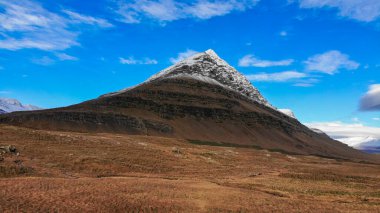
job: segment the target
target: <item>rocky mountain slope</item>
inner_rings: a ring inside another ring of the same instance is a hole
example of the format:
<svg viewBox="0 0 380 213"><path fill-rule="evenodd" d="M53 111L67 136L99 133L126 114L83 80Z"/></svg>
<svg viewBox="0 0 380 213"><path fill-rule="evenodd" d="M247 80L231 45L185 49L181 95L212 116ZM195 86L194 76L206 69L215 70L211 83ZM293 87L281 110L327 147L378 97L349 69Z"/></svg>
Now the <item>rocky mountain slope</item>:
<svg viewBox="0 0 380 213"><path fill-rule="evenodd" d="M147 83L163 79L174 78L180 78L182 77L195 79L204 82L221 86L227 89L235 91L251 99L267 106L271 106L269 103L249 81L245 76L240 73L217 55L213 50L210 49L204 52L196 54L166 69L165 69L149 78L145 83ZM119 92L113 94L119 94ZM125 90L120 91L124 92Z"/></svg>
<svg viewBox="0 0 380 213"><path fill-rule="evenodd" d="M264 99L256 88L251 85L248 80L216 55L213 51L207 51L191 57L159 73L140 85L114 93L105 95L99 98L68 107L31 112L19 112L0 116L0 123L2 123L39 129L85 132L105 132L168 137L186 139L192 143L242 147L275 150L282 152L349 159L371 160L372 157L331 139L325 135L316 133L293 118L277 110Z"/></svg>

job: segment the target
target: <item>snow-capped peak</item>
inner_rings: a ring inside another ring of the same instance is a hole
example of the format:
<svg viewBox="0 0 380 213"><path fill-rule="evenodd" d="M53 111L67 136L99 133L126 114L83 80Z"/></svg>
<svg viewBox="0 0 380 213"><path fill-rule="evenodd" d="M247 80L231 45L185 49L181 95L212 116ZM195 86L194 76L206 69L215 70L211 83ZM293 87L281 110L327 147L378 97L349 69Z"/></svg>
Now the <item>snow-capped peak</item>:
<svg viewBox="0 0 380 213"><path fill-rule="evenodd" d="M210 49L204 52L198 53L183 60L174 65L163 70L149 78L146 82L154 81L158 79L182 77L193 78L206 82L216 84L235 91L255 101L270 107L273 107L268 102L243 74L240 73L217 55L213 50Z"/></svg>
<svg viewBox="0 0 380 213"><path fill-rule="evenodd" d="M24 105L19 101L15 99L1 98L0 99L0 111L10 113L8 112L21 111L37 110L41 109L41 108L31 105Z"/></svg>

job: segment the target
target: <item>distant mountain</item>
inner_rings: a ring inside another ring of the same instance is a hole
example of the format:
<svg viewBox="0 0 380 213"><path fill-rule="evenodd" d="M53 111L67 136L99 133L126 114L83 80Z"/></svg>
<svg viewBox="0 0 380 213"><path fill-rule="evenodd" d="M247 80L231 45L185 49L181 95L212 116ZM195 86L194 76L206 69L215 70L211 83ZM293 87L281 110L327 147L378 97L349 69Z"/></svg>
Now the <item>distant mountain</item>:
<svg viewBox="0 0 380 213"><path fill-rule="evenodd" d="M0 114L8 113L18 111L27 111L38 110L43 109L36 106L30 105L24 105L19 101L15 99L1 98L0 99Z"/></svg>
<svg viewBox="0 0 380 213"><path fill-rule="evenodd" d="M336 140L344 143L356 149L372 153L380 153L380 127L373 127L367 126L360 124L346 124L339 122L329 122L323 123L312 123L306 124L311 129L316 132L324 133L328 135L332 138Z"/></svg>
<svg viewBox="0 0 380 213"><path fill-rule="evenodd" d="M377 138L369 136L360 136L356 137L338 138L335 139L337 140L347 144L357 149L365 151L371 153L380 153L380 138Z"/></svg>
<svg viewBox="0 0 380 213"><path fill-rule="evenodd" d="M214 51L209 50L190 57L160 72L141 84L134 87L101 96L101 97L68 107L30 112L22 112L0 115L0 123L39 129L86 132L103 132L181 138L192 143L203 144L212 144L275 150L280 152L322 156L347 159L372 160L371 156L354 149L340 142L333 140L324 134L317 133L300 123L289 111L281 112L271 105L245 77L219 57Z"/></svg>

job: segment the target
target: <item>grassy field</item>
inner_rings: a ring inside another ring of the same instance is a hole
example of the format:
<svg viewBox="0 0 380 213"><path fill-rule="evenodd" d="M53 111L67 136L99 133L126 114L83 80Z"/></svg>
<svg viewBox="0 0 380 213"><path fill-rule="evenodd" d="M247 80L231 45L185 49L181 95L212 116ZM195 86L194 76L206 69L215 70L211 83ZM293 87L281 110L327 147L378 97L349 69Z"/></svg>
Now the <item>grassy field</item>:
<svg viewBox="0 0 380 213"><path fill-rule="evenodd" d="M259 149L255 147L236 147L225 144L154 137L108 134L91 134L43 131L7 126L0 126L0 145L15 145L19 152L19 156L8 154L3 155L4 160L0 162L0 212L380 212L380 165L359 163L309 156L295 155Z"/></svg>

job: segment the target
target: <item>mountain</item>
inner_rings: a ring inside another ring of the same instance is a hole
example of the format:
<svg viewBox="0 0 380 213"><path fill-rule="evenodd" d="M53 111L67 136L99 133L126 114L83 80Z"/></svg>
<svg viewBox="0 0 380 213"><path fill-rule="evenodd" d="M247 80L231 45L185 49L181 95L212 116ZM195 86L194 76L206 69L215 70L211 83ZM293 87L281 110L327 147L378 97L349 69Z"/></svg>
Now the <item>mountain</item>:
<svg viewBox="0 0 380 213"><path fill-rule="evenodd" d="M196 54L166 69L165 69L149 78L144 84L160 79L179 78L189 78L211 84L217 85L229 90L233 90L250 99L257 102L272 107L269 103L249 81L247 78L219 57L213 50L210 49L204 52ZM110 96L122 93L128 90L122 90L116 93L112 93L104 96Z"/></svg>
<svg viewBox="0 0 380 213"><path fill-rule="evenodd" d="M1 114L18 111L25 111L38 110L43 109L32 105L23 105L22 103L15 99L0 98L0 114Z"/></svg>
<svg viewBox="0 0 380 213"><path fill-rule="evenodd" d="M336 140L344 143L356 149L372 153L380 153L380 127L374 127L366 126L362 124L358 123L354 124L346 124L339 122L329 122L323 123L311 123L305 124L311 129L326 134L330 137Z"/></svg>
<svg viewBox="0 0 380 213"><path fill-rule="evenodd" d="M354 136L356 137L337 138L335 138L335 139L355 148L366 152L373 153L380 153L380 138L378 138L370 136Z"/></svg>
<svg viewBox="0 0 380 213"><path fill-rule="evenodd" d="M95 99L67 107L29 112L17 112L4 115L0 115L0 123L8 124L38 129L84 132L104 132L180 138L192 143L269 149L289 153L323 156L337 158L371 160L371 156L358 151L332 139L325 135L316 133L303 125L296 119L281 112L271 105L245 77L219 57L211 50L190 57L160 72L141 84L134 87L101 96Z"/></svg>

